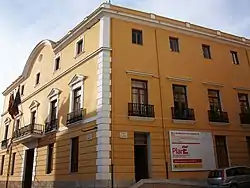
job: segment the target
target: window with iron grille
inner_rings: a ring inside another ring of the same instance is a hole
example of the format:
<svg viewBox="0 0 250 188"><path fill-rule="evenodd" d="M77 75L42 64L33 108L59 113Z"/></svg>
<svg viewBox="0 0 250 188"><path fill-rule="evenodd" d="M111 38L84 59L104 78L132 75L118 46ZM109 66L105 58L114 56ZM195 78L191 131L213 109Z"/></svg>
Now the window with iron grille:
<svg viewBox="0 0 250 188"><path fill-rule="evenodd" d="M174 107L177 109L183 110L181 109L186 109L188 108L187 95L186 90L186 86L182 85L175 85L174 83L173 88L174 103Z"/></svg>
<svg viewBox="0 0 250 188"><path fill-rule="evenodd" d="M204 58L209 59L211 59L211 55L210 46L208 45L203 44L202 46L203 54Z"/></svg>
<svg viewBox="0 0 250 188"><path fill-rule="evenodd" d="M53 166L52 167L53 163L53 152L54 144L52 143L53 144L49 144L47 150L47 161L46 174L50 174L52 172Z"/></svg>
<svg viewBox="0 0 250 188"><path fill-rule="evenodd" d="M15 163L15 161L16 153L14 153L12 154L12 158L11 171L11 175L14 175Z"/></svg>
<svg viewBox="0 0 250 188"><path fill-rule="evenodd" d="M78 163L79 147L79 138L77 137L73 138L71 140L71 172L78 172Z"/></svg>
<svg viewBox="0 0 250 188"><path fill-rule="evenodd" d="M217 155L217 160L218 168L228 167L229 166L228 155L227 149L226 136L215 136L216 151Z"/></svg>
<svg viewBox="0 0 250 188"><path fill-rule="evenodd" d="M78 88L73 91L74 98L73 99L73 107L74 111L76 111L80 109L81 107L81 87Z"/></svg>
<svg viewBox="0 0 250 188"><path fill-rule="evenodd" d="M148 104L148 94L147 85L147 81L137 80L132 80L132 102L138 104Z"/></svg>
<svg viewBox="0 0 250 188"><path fill-rule="evenodd" d="M240 105L241 111L243 113L249 112L249 107L248 94L238 93L238 97Z"/></svg>
<svg viewBox="0 0 250 188"><path fill-rule="evenodd" d="M142 45L143 43L143 37L142 30L132 29L132 42L133 44L137 44Z"/></svg>
<svg viewBox="0 0 250 188"><path fill-rule="evenodd" d="M229 51L231 52L231 54L233 62L233 64L238 65L239 65L239 61L237 52L233 51Z"/></svg>
<svg viewBox="0 0 250 188"><path fill-rule="evenodd" d="M179 52L179 39L174 37L169 37L170 46L170 50L174 52Z"/></svg>
<svg viewBox="0 0 250 188"><path fill-rule="evenodd" d="M0 175L3 175L4 165L4 163L5 155L2 155L1 164Z"/></svg>
<svg viewBox="0 0 250 188"><path fill-rule="evenodd" d="M221 104L220 99L219 90L214 90L208 89L208 96L209 100L210 110L216 112L221 111Z"/></svg>

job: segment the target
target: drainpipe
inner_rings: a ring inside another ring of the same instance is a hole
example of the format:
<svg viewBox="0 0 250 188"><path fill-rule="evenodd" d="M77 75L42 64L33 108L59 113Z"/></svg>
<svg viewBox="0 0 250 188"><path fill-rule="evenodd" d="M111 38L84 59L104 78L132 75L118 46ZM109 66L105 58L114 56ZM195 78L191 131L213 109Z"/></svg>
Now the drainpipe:
<svg viewBox="0 0 250 188"><path fill-rule="evenodd" d="M156 53L157 65L158 71L159 87L160 95L160 99L161 115L162 127L163 141L164 151L165 165L166 179L170 178L169 177L168 172L168 164L166 154L166 128L165 126L163 116L164 118L163 111L163 101L162 96L163 96L162 92L162 88L161 77L160 70L159 55L158 46L157 37L157 33L155 28L154 32L155 34Z"/></svg>

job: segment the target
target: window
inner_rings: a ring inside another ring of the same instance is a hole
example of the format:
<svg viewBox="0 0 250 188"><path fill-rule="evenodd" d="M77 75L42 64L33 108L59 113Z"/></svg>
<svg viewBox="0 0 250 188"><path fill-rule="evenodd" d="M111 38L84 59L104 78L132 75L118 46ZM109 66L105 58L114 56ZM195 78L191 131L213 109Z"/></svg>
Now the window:
<svg viewBox="0 0 250 188"><path fill-rule="evenodd" d="M81 88L80 87L74 90L74 100L73 98L74 102L73 107L74 111L76 111L80 109L81 107Z"/></svg>
<svg viewBox="0 0 250 188"><path fill-rule="evenodd" d="M47 161L46 174L50 174L52 171L53 165L52 167L53 163L53 150L54 144L52 143L53 144L49 144L47 150Z"/></svg>
<svg viewBox="0 0 250 188"><path fill-rule="evenodd" d="M83 39L82 39L78 41L76 45L76 55L78 55L83 52Z"/></svg>
<svg viewBox="0 0 250 188"><path fill-rule="evenodd" d="M33 126L36 122L36 111L32 111L31 114L31 123Z"/></svg>
<svg viewBox="0 0 250 188"><path fill-rule="evenodd" d="M24 85L22 85L21 88L20 94L23 95L24 95Z"/></svg>
<svg viewBox="0 0 250 188"><path fill-rule="evenodd" d="M14 173L15 165L15 159L16 153L14 153L12 154L12 158L11 171L11 175L15 174Z"/></svg>
<svg viewBox="0 0 250 188"><path fill-rule="evenodd" d="M8 134L9 124L7 124L6 123L5 128L4 140L7 140Z"/></svg>
<svg viewBox="0 0 250 188"><path fill-rule="evenodd" d="M211 58L210 46L208 45L204 45L203 43L202 47L203 53L204 58L208 59L212 59Z"/></svg>
<svg viewBox="0 0 250 188"><path fill-rule="evenodd" d="M39 84L40 80L40 73L37 73L36 78L36 85Z"/></svg>
<svg viewBox="0 0 250 188"><path fill-rule="evenodd" d="M77 137L73 138L71 140L71 158L70 162L71 160L70 171L73 172L78 172L78 156L79 144L78 142L79 138Z"/></svg>
<svg viewBox="0 0 250 188"><path fill-rule="evenodd" d="M133 103L142 104L148 104L148 94L147 85L147 81L136 80L132 80L132 101Z"/></svg>
<svg viewBox="0 0 250 188"><path fill-rule="evenodd" d="M179 52L179 39L178 38L170 37L169 38L170 46L170 50L174 52Z"/></svg>
<svg viewBox="0 0 250 188"><path fill-rule="evenodd" d="M174 101L174 105L175 109L182 110L186 109L188 108L187 97L186 90L186 86L180 85L173 85L173 91Z"/></svg>
<svg viewBox="0 0 250 188"><path fill-rule="evenodd" d="M228 167L229 165L227 149L226 138L225 136L215 136L216 151L217 155L217 160L218 168Z"/></svg>
<svg viewBox="0 0 250 188"><path fill-rule="evenodd" d="M0 175L3 175L4 165L4 163L5 155L2 155L1 164Z"/></svg>
<svg viewBox="0 0 250 188"><path fill-rule="evenodd" d="M16 119L15 126L15 130L18 130L20 126L20 119Z"/></svg>
<svg viewBox="0 0 250 188"><path fill-rule="evenodd" d="M60 67L60 56L58 56L55 60L54 71L58 70Z"/></svg>
<svg viewBox="0 0 250 188"><path fill-rule="evenodd" d="M50 120L52 121L57 119L57 100L53 100L52 102L51 100L51 109Z"/></svg>
<svg viewBox="0 0 250 188"><path fill-rule="evenodd" d="M231 51L232 61L233 59L233 64L238 65L239 65L239 61L238 57L237 52L233 51Z"/></svg>
<svg viewBox="0 0 250 188"><path fill-rule="evenodd" d="M142 45L143 43L143 39L142 30L140 30L132 29L132 42L133 44L137 44Z"/></svg>
<svg viewBox="0 0 250 188"><path fill-rule="evenodd" d="M248 152L249 158L249 162L250 160L250 136L247 136L246 139Z"/></svg>
<svg viewBox="0 0 250 188"><path fill-rule="evenodd" d="M213 90L209 89L208 91L208 95L210 108L211 111L216 112L221 111L221 104L220 99L219 90Z"/></svg>
<svg viewBox="0 0 250 188"><path fill-rule="evenodd" d="M240 105L241 111L243 113L249 112L249 107L248 94L238 93L238 97Z"/></svg>

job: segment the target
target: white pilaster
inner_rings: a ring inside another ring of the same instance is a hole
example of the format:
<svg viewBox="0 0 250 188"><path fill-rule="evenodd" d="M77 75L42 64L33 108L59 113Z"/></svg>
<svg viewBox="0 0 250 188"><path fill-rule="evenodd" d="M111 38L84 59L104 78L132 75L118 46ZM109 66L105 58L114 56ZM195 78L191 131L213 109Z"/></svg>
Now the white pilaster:
<svg viewBox="0 0 250 188"><path fill-rule="evenodd" d="M96 179L101 180L111 180L111 175L110 171L111 159L110 155L111 147L110 141L111 133L110 128L111 120L110 116L111 108L110 99L111 101L111 92L110 88L111 82L111 58L110 51L105 49L99 53L98 57L97 66L98 67L97 74L98 81L97 82L97 122L96 120L97 128L96 136L97 138L97 147L96 145L97 157L96 162L97 168ZM100 20L100 36L99 47L110 48L110 17L103 16Z"/></svg>

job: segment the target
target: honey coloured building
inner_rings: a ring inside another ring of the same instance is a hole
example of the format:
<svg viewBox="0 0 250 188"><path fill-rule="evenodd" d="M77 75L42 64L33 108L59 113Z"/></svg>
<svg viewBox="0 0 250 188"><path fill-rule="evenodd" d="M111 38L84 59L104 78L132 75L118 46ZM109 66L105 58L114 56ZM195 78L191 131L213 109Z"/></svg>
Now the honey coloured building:
<svg viewBox="0 0 250 188"><path fill-rule="evenodd" d="M37 187L129 187L141 179L165 179L194 178L203 179L212 168L234 165L250 165L250 111L249 107L250 79L250 40L199 26L162 17L154 14L137 11L104 3L59 41L43 40L33 49L26 63L22 73L3 93L5 97L1 125L0 176L0 187L4 187L7 181L9 187L17 186L26 188ZM19 107L19 113L13 120L7 112L10 95L17 92L19 85L22 103Z"/></svg>

